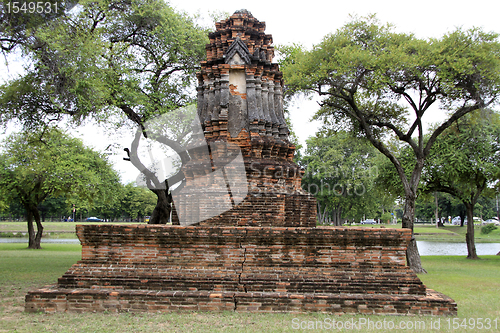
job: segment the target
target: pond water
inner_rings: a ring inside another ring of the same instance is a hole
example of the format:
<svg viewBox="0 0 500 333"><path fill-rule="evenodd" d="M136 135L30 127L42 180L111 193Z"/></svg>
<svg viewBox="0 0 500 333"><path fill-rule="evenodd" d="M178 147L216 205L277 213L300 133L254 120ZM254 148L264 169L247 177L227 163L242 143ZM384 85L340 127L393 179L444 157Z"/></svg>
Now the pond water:
<svg viewBox="0 0 500 333"><path fill-rule="evenodd" d="M422 241L417 241L417 245L419 250L420 255L424 256L435 255L452 255L467 256L467 248L466 243L436 242ZM500 243L476 243L476 251L478 255L496 255L500 250ZM79 244L79 239L58 239L42 238L42 243L56 243ZM28 238L0 238L0 243L28 243Z"/></svg>
<svg viewBox="0 0 500 333"><path fill-rule="evenodd" d="M437 242L421 241L417 241L417 246L419 250L420 255L424 256L435 255L454 255L467 256L467 247L466 243ZM500 252L500 243L475 243L477 255L495 255Z"/></svg>

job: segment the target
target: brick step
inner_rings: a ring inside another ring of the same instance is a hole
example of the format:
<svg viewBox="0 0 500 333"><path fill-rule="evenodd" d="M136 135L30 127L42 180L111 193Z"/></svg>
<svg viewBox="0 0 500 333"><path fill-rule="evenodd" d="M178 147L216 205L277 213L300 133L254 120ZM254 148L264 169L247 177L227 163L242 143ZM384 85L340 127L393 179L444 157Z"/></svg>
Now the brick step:
<svg viewBox="0 0 500 333"><path fill-rule="evenodd" d="M338 271L304 270L298 271L263 268L259 270L254 267L244 267L244 271L229 269L209 269L169 267L136 267L132 265L86 265L81 263L75 265L57 281L62 288L90 288L94 286L122 286L126 289L177 290L189 290L260 291L273 292L277 291L298 292L329 292L333 293L344 292L350 293L363 292L381 292L391 294L398 294L407 293L421 294L425 293L425 287L420 280L408 275L406 270L378 272L378 273L356 270Z"/></svg>
<svg viewBox="0 0 500 333"><path fill-rule="evenodd" d="M209 265L203 263L193 264L192 261L182 265L166 263L143 263L116 261L103 261L81 260L72 266L66 274L82 271L92 270L96 272L105 271L110 271L123 274L137 272L144 274L164 274L167 272L184 271L193 272L230 272L234 271L239 272L243 270L257 274L261 273L266 274L290 274L301 275L305 274L315 276L334 275L338 274L347 275L355 275L361 272L366 275L370 276L374 276L391 274L405 276L409 278L415 279L416 275L407 274L412 271L406 266L390 266L367 263L366 265L331 264L325 267L315 265L313 267L293 265L265 265L259 266L242 262L230 264L225 263Z"/></svg>
<svg viewBox="0 0 500 333"><path fill-rule="evenodd" d="M46 313L61 312L146 312L201 311L272 312L320 312L338 315L345 314L409 315L448 315L457 316L457 305L452 299L429 288L424 295L351 294L336 294L330 293L314 294L310 293L222 292L194 291L160 291L105 289L69 289L50 286L29 292L26 296L25 311L30 312L37 312L42 311Z"/></svg>
<svg viewBox="0 0 500 333"><path fill-rule="evenodd" d="M183 278L174 279L170 278L163 279L129 278L89 278L74 280L62 278L59 281L59 286L63 288L83 288L106 287L118 287L124 289L159 290L186 290L209 291L224 291L229 292L233 291L274 292L326 293L375 293L398 294L422 294L425 289L422 285L401 283L388 285L381 282L370 281L363 283L350 280L338 280L315 282L277 281L244 279L240 280L236 279L232 280L226 279L215 280L207 279L197 279L187 280Z"/></svg>

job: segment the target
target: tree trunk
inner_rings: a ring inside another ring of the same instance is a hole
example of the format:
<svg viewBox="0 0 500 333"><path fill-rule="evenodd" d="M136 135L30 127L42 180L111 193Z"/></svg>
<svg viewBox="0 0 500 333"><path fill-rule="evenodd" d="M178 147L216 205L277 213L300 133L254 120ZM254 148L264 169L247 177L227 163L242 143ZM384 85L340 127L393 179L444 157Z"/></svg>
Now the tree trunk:
<svg viewBox="0 0 500 333"><path fill-rule="evenodd" d="M33 223L33 216L31 212L28 207L26 207L27 215L27 221L28 231L29 243L28 248L32 249L33 248L34 248L35 235Z"/></svg>
<svg viewBox="0 0 500 333"><path fill-rule="evenodd" d="M167 224L170 220L170 215L172 207L171 205L172 201L171 195L167 193L168 189L167 190L163 189L151 189L157 196L157 203L153 211L150 219L148 224Z"/></svg>
<svg viewBox="0 0 500 333"><path fill-rule="evenodd" d="M465 205L467 210L467 220L468 220L467 224L466 241L467 245L468 253L467 259L479 259L476 253L475 243L474 238L474 231L473 210L474 206L473 204L464 202Z"/></svg>
<svg viewBox="0 0 500 333"><path fill-rule="evenodd" d="M342 207L340 207L337 209L336 216L337 214L336 218L336 221L335 226L342 226Z"/></svg>
<svg viewBox="0 0 500 333"><path fill-rule="evenodd" d="M428 273L422 268L421 261L417 246L416 240L413 231L413 224L415 213L415 197L407 194L405 200L405 208L402 219L402 224L403 228L411 229L411 238L406 252L407 258L407 265L416 273Z"/></svg>
<svg viewBox="0 0 500 333"><path fill-rule="evenodd" d="M321 206L318 200L317 203L317 219L319 224L323 223L322 222L322 219Z"/></svg>
<svg viewBox="0 0 500 333"><path fill-rule="evenodd" d="M41 240L43 233L43 227L40 219L40 215L36 206L33 207L30 206L26 207L27 213L29 242L28 249L41 249ZM36 235L33 226L33 218L35 221L37 226L37 230Z"/></svg>
<svg viewBox="0 0 500 333"><path fill-rule="evenodd" d="M440 227L439 226L439 212L438 199L437 192L434 192L435 200L435 204L436 208L435 209L435 218L436 228Z"/></svg>

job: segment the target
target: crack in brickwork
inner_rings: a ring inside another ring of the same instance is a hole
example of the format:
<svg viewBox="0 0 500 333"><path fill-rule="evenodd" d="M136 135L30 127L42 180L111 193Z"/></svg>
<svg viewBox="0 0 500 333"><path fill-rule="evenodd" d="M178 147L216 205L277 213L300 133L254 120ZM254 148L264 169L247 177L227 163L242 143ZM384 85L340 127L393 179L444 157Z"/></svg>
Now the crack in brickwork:
<svg viewBox="0 0 500 333"><path fill-rule="evenodd" d="M246 294L247 290L246 286L245 284L241 282L241 277L243 273L245 265L247 258L246 256L247 250L245 246L244 248L242 243L245 239L245 237L248 234L248 230L245 230L245 236L243 236L243 239L241 240L240 241L239 247L244 250L243 253L243 260L241 264L241 271L238 277L238 284L243 286L244 291Z"/></svg>

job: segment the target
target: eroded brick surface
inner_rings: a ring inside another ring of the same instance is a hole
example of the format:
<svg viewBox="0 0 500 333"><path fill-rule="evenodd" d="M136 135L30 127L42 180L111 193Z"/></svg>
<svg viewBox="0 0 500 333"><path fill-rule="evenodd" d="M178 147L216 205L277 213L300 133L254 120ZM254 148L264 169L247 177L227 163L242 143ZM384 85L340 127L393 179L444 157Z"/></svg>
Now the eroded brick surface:
<svg viewBox="0 0 500 333"><path fill-rule="evenodd" d="M408 314L456 314L456 304L445 296L427 289L418 278L405 264L405 251L410 235L409 230L366 228L244 227L160 226L142 225L128 226L106 225L78 225L77 233L82 243L82 260L72 266L58 281L57 285L30 292L26 297L26 311L122 311L223 310L266 312L277 311L316 311L338 313Z"/></svg>

